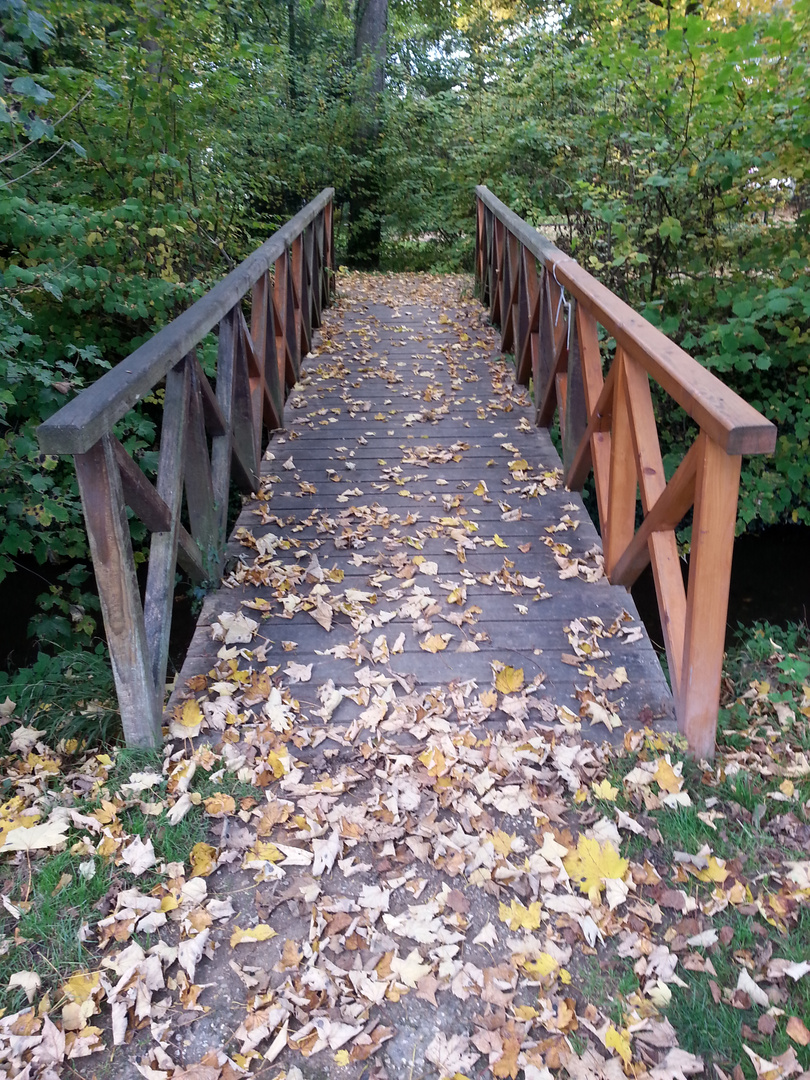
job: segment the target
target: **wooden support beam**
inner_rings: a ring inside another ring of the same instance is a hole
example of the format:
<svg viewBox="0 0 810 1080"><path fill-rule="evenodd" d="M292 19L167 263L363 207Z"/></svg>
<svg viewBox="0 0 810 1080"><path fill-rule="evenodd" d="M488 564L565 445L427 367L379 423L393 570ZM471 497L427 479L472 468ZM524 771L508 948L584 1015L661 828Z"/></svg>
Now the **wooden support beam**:
<svg viewBox="0 0 810 1080"><path fill-rule="evenodd" d="M183 495L185 462L185 440L194 356L188 356L167 373L156 491L171 512L171 527L168 531L152 534L146 587L143 609L153 690L163 701L167 664L177 556L178 534Z"/></svg>
<svg viewBox="0 0 810 1080"><path fill-rule="evenodd" d="M624 353L618 348L613 364L615 385L612 420L610 470L610 499L607 522L603 530L606 574L609 578L618 559L633 538L637 495L637 477L633 452L631 422L625 392Z"/></svg>
<svg viewBox="0 0 810 1080"><path fill-rule="evenodd" d="M688 584L683 666L678 706L679 729L686 736L691 753L699 759L711 759L714 753L737 503L741 465L741 457L728 454L702 431L698 437L696 485Z"/></svg>
<svg viewBox="0 0 810 1080"><path fill-rule="evenodd" d="M122 485L111 433L107 433L87 451L76 455L74 460L112 666L119 706L127 745L148 748L158 747L161 739L162 695L157 694L151 672L145 627Z"/></svg>

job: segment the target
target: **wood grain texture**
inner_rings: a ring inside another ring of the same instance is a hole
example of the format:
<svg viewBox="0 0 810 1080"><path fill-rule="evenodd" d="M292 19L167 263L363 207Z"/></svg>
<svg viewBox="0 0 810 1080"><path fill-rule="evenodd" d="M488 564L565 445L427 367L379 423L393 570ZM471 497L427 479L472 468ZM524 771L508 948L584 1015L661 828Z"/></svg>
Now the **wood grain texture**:
<svg viewBox="0 0 810 1080"><path fill-rule="evenodd" d="M112 436L107 434L85 453L76 457L75 464L101 606L125 737L128 745L149 748L160 745L162 698L156 694L150 666L146 632L122 487Z"/></svg>
<svg viewBox="0 0 810 1080"><path fill-rule="evenodd" d="M493 661L524 668L527 679L546 673L542 698L579 710L576 688L588 679L572 663L567 627L579 617L598 617L607 628L628 611L635 622L638 616L626 590L578 576L562 579L556 556L562 550L592 566L599 539L580 501L559 483L560 462L547 431L532 426L533 407L528 391L513 383L507 366L496 357L500 339L480 321L483 309L468 310L436 283L434 298L418 275L385 289L385 279L353 277L341 286L340 309L324 311L324 340L315 334L313 351L287 404L287 430L275 434L262 461L262 500L246 504L227 547L236 570L206 603L178 685L178 701L183 679L213 666L219 646L211 632L220 612L240 610L261 622L255 644L269 647L268 661L313 664L312 682L300 696L316 702L318 688L332 678L340 686L353 678L354 666L325 652L358 640L368 649L382 633L390 642L403 633L403 652L391 655L379 671L398 674L418 687L448 686L459 678L475 679L481 688L491 684ZM413 579L404 596L427 588L434 599L430 615L433 631L453 634L446 652L424 652L413 619L400 616L358 632L344 613L336 613L329 634L302 610L286 619L280 598L312 588L302 583L287 594L260 581L271 558L281 573L295 575L305 570L314 552L321 566L335 575L332 593L355 589L377 595L368 615L398 606L385 592L402 582L391 559L420 557L435 565L435 575L425 577L413 563ZM617 695L624 723L671 724L671 699L655 654L646 636L630 644L611 639L606 657L593 662L600 676L624 665L631 682ZM449 514L469 520L477 546L464 550L432 523ZM532 477L550 475L552 486L531 497L513 479L509 463L525 457ZM451 583L463 584L467 601L460 606L447 602ZM258 559L255 546L276 537L284 544ZM470 622L458 627L444 618L468 610ZM477 642L477 651L456 653L460 644ZM543 582L543 590L518 584L525 579ZM482 480L489 486L487 495L475 494ZM297 643L287 657L280 642ZM609 734L601 727L592 734L599 739Z"/></svg>

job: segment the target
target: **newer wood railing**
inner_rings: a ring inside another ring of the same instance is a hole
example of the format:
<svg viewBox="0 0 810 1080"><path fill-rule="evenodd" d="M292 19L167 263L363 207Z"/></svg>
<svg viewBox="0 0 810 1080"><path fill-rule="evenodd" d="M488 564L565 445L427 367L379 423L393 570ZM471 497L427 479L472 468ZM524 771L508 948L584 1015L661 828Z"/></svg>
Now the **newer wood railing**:
<svg viewBox="0 0 810 1080"><path fill-rule="evenodd" d="M219 579L225 545L229 495L232 478L245 493L258 489L264 430L282 427L284 404L333 289L333 189L327 188L222 281L136 351L67 404L38 429L43 454L71 454L74 458L127 745L156 746L160 741L176 564L198 581ZM165 380L157 478L154 486L116 437L112 428L135 404ZM145 592L141 600L127 514L127 505L152 533ZM218 327L217 373L212 387L195 352L207 334ZM250 327L242 303L251 291Z"/></svg>
<svg viewBox="0 0 810 1080"><path fill-rule="evenodd" d="M558 411L566 485L579 490L593 469L607 576L612 583L630 587L651 562L679 728L696 757L710 758L714 753L733 545L742 454L770 453L775 448L776 428L702 366L496 198L486 187L477 186L476 278L493 322L502 328L501 350L515 355L519 383L533 382L537 425L549 426ZM699 432L668 483L665 477L649 380L653 379L695 422ZM685 589L674 530L691 509L693 513L688 583ZM603 359L611 350L600 347L600 327L615 344L612 362L604 375ZM643 513L636 529L638 495Z"/></svg>

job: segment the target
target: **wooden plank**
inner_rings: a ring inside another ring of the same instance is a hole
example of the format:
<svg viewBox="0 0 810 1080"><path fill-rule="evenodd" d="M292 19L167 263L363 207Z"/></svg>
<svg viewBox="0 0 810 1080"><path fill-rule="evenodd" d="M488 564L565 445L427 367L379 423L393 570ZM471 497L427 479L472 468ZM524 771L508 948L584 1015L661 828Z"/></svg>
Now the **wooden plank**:
<svg viewBox="0 0 810 1080"><path fill-rule="evenodd" d="M493 221L493 240L491 256L492 275L490 285L490 321L495 325L501 325L501 279L503 272L504 246L504 239L505 227L501 221L496 218Z"/></svg>
<svg viewBox="0 0 810 1080"><path fill-rule="evenodd" d="M566 327L560 302L561 290L550 274L546 271L543 305L541 316L540 339L540 380L535 390L537 404L536 425L546 427L551 424L557 404L557 376L565 369L567 361L566 336Z"/></svg>
<svg viewBox="0 0 810 1080"><path fill-rule="evenodd" d="M214 578L218 574L220 558L218 547L219 533L211 473L211 466L202 409L202 399L194 365L192 365L187 423L185 435L185 456L184 475L186 499L191 535L201 552L203 565L209 568L209 577Z"/></svg>
<svg viewBox="0 0 810 1080"><path fill-rule="evenodd" d="M532 338L537 336L539 329L541 288L535 257L523 247L521 253L521 284L520 307L518 323L520 344L519 351L516 355L516 381L523 385L528 385L532 372L531 358L532 354Z"/></svg>
<svg viewBox="0 0 810 1080"><path fill-rule="evenodd" d="M75 464L118 700L127 745L149 748L158 747L161 741L162 696L157 695L151 673L144 620L121 481L112 435L107 434L86 452L75 456Z"/></svg>
<svg viewBox="0 0 810 1080"><path fill-rule="evenodd" d="M589 423L580 445L566 470L566 484L574 490L581 490L591 466L593 468L600 524L606 523L608 514L610 459L610 428L612 404L612 389L606 397L602 399L605 382L602 372L602 364L597 325L592 313L577 302L576 307L576 326L583 386L589 418Z"/></svg>
<svg viewBox="0 0 810 1080"><path fill-rule="evenodd" d="M173 602L178 537L183 495L185 463L184 450L194 357L189 356L167 373L156 491L169 508L171 515L171 527L168 531L152 534L147 579L143 608L152 684L162 702L165 683Z"/></svg>
<svg viewBox="0 0 810 1080"><path fill-rule="evenodd" d="M249 481L249 486L244 489L246 494L258 490L261 447L257 441L253 416L253 404L248 363L249 339L241 308L237 308L237 321L233 373L233 444L234 456L240 463Z"/></svg>
<svg viewBox="0 0 810 1080"><path fill-rule="evenodd" d="M563 437L563 461L565 470L569 468L575 457L579 445L588 426L588 413L579 343L576 314L576 303L572 302L570 337L570 346L567 351L567 368L566 391L562 413L565 421L561 426Z"/></svg>
<svg viewBox="0 0 810 1080"><path fill-rule="evenodd" d="M611 440L610 475L610 498L607 521L603 531L606 571L609 578L619 558L631 541L634 533L637 485L637 478L633 450L631 425L624 387L625 379L623 351L618 347L611 367L615 368Z"/></svg>
<svg viewBox="0 0 810 1080"><path fill-rule="evenodd" d="M501 325L502 333L500 351L504 353L512 351L515 340L515 329L513 319L513 313L517 303L519 278L519 244L516 238L507 232L505 236L504 247L504 273L502 278Z"/></svg>
<svg viewBox="0 0 810 1080"><path fill-rule="evenodd" d="M706 432L701 432L698 439L696 488L688 583L684 654L679 700L679 728L686 737L691 751L698 759L711 759L714 753L732 557L741 461L740 457L728 455Z"/></svg>
<svg viewBox="0 0 810 1080"><path fill-rule="evenodd" d="M224 549L233 457L233 408L234 362L237 328L237 311L231 310L222 321L219 328L218 354L216 388L217 400L226 425L225 434L212 438L211 462L212 484L217 515L217 549ZM243 491L250 488L252 482L237 459L234 463L234 480Z"/></svg>
<svg viewBox="0 0 810 1080"><path fill-rule="evenodd" d="M645 522L666 495L667 488L648 376L643 367L631 358L625 356L623 369L626 406L629 412L636 472ZM652 529L646 546L652 565L659 611L672 680L674 696L678 701L682 667L686 613L686 598L674 528L680 518L667 529ZM691 494L688 479L685 484L680 481L673 487L673 497L683 499L684 493ZM683 507L683 500L677 508L671 498L667 501L670 513ZM618 583L615 568L610 580ZM633 547L635 536L624 553Z"/></svg>
<svg viewBox="0 0 810 1080"><path fill-rule="evenodd" d="M116 463L120 471L124 500L150 532L168 531L171 526L171 514L167 505L160 497L141 469L129 455L116 436L111 436L111 442Z"/></svg>
<svg viewBox="0 0 810 1080"><path fill-rule="evenodd" d="M202 340L300 233L332 199L335 190L328 187L216 286L133 353L69 402L37 429L43 454L81 453L87 450L163 378L167 372Z"/></svg>
<svg viewBox="0 0 810 1080"><path fill-rule="evenodd" d="M213 436L225 435L226 429L226 424L214 391L199 361L195 355L195 365L196 377L200 390L206 429L209 434Z"/></svg>
<svg viewBox="0 0 810 1080"><path fill-rule="evenodd" d="M612 576L614 582L630 588L649 563L648 541L655 533L671 531L678 526L693 504L694 500L697 454L697 444L693 444L683 459L663 492L646 516L627 548L616 563Z"/></svg>

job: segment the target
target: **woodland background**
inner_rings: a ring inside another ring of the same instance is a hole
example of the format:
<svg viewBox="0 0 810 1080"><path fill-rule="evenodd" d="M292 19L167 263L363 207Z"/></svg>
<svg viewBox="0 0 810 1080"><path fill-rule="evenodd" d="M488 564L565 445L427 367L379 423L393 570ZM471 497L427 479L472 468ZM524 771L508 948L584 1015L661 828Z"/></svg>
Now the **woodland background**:
<svg viewBox="0 0 810 1080"><path fill-rule="evenodd" d="M810 96L810 0L572 0L134 0L130 4L80 0L0 0L0 579L17 644L8 667L30 664L29 681L45 679L81 646L101 659L99 616L72 462L39 456L36 426L195 299L327 184L337 188L339 258L357 267L443 271L472 267L474 184L484 182L516 212L546 229L561 246L779 425L776 455L744 463L739 531L787 522L810 525ZM153 470L155 430L148 400L121 423L118 433L145 471ZM669 414L664 425L665 450L684 438L686 419ZM16 596L37 594L30 623Z"/></svg>

